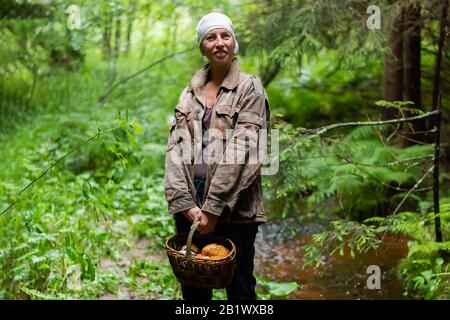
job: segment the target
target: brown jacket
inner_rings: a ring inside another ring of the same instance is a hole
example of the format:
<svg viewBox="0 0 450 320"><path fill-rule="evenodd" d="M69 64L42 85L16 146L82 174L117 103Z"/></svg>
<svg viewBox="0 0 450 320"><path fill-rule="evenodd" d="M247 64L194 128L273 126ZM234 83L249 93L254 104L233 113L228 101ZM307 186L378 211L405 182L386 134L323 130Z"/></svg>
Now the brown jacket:
<svg viewBox="0 0 450 320"><path fill-rule="evenodd" d="M238 61L235 57L228 73L219 89L216 101L214 105L210 126L211 134L214 143L212 148L208 150L208 159L214 162L208 163L205 187L205 202L201 207L202 211L219 216L219 222L267 222L263 204L262 189L260 173L261 161L248 161L251 146L258 145L261 129L268 129L270 112L267 95L259 79L239 71ZM194 184L194 166L202 151L202 120L206 104L204 88L210 66L207 64L194 75L188 87L183 90L175 109L170 131L166 156L165 189L170 215L198 206Z"/></svg>

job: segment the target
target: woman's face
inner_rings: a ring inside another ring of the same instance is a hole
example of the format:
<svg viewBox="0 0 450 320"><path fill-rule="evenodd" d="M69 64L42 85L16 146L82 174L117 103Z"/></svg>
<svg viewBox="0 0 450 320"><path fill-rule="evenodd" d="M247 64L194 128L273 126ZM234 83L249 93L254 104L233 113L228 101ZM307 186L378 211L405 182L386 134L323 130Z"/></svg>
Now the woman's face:
<svg viewBox="0 0 450 320"><path fill-rule="evenodd" d="M214 29L207 33L207 34L203 40L201 48L203 53L207 58L211 64L220 65L225 65L230 64L234 56L234 40L229 31L223 28L217 28L219 29Z"/></svg>

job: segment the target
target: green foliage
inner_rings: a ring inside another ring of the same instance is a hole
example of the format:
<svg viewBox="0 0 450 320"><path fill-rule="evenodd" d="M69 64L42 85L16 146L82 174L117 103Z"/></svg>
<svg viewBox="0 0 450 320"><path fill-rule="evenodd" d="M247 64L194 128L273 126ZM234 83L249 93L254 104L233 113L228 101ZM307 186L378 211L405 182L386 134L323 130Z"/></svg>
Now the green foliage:
<svg viewBox="0 0 450 320"><path fill-rule="evenodd" d="M227 298L226 290L224 289L216 289L218 290L213 290L213 300L226 300Z"/></svg>
<svg viewBox="0 0 450 320"><path fill-rule="evenodd" d="M284 299L291 293L300 287L296 282L280 282L272 281L263 278L259 276L256 276L257 281L257 285L256 292L258 296L258 299L264 300L279 299ZM226 300L227 297L225 289L218 290L213 290L213 300Z"/></svg>
<svg viewBox="0 0 450 320"><path fill-rule="evenodd" d="M300 287L296 282L280 282L272 281L265 279L261 277L257 277L257 280L260 285L257 289L258 298L264 300L277 299L284 298L288 295Z"/></svg>
<svg viewBox="0 0 450 320"><path fill-rule="evenodd" d="M398 274L405 282L405 294L412 294L419 298L423 298L427 300L434 299L439 299L448 300L450 296L449 284L450 278L450 269L448 261L448 255L450 252L450 241L441 243L429 242L422 244L412 244L407 258L402 260L397 269ZM447 257L445 261L440 255Z"/></svg>
<svg viewBox="0 0 450 320"><path fill-rule="evenodd" d="M450 266L449 262L450 250L450 241L446 241L439 243L434 241L432 234L434 229L434 220L435 216L431 210L423 217L414 219L418 222L405 221L404 224L412 226L399 231L411 236L414 240L409 243L409 249L408 256L402 260L397 268L397 275L404 280L405 293L424 299L439 299L448 300L450 297ZM450 198L441 198L440 215L443 235L449 234L450 208ZM429 204L425 202L420 204L425 212L429 208Z"/></svg>
<svg viewBox="0 0 450 320"><path fill-rule="evenodd" d="M396 109L401 113L409 112L416 115L420 115L424 114L424 111L416 108L408 107L406 106L410 105L414 105L414 102L410 101L389 101L381 100L374 103L378 106L386 108L391 108Z"/></svg>
<svg viewBox="0 0 450 320"><path fill-rule="evenodd" d="M317 268L325 266L324 255L329 255L338 254L342 256L348 251L353 259L356 254L369 251L378 248L382 242L378 236L377 229L373 227L353 221L336 220L332 222L329 230L314 235L312 243L304 246L305 254L305 261L302 267L303 268L309 265L314 264Z"/></svg>
<svg viewBox="0 0 450 320"><path fill-rule="evenodd" d="M379 47L384 39L381 33L362 34L360 30L365 27L365 17L357 11L361 10L365 11L368 5L357 1L347 1L346 4L351 10L342 10L339 4L328 1L295 1L287 3L283 1L271 1L269 5L253 6L248 12L247 20L249 20L248 29L244 35L244 39L251 39L248 35L252 35L249 48L253 50L262 50L273 60L292 65L301 65L302 55L311 57L317 54L321 48L338 49L347 67L353 63L352 59L379 54L372 51L374 47ZM347 45L338 47L337 43L343 43ZM328 25L324 25L323 21L327 21Z"/></svg>
<svg viewBox="0 0 450 320"><path fill-rule="evenodd" d="M328 124L332 122L340 122L360 117L365 117L373 112L369 103L364 97L368 95L374 95L374 82L366 77L367 73L373 73L375 78L380 66L376 62L363 59L353 62L357 66L344 67L338 50L322 49L319 53L303 62L300 69L290 67L280 72L280 76L271 82L268 88L272 108L281 114L282 119L297 126L308 127L315 127Z"/></svg>
<svg viewBox="0 0 450 320"><path fill-rule="evenodd" d="M299 210L304 211L316 210L320 209L328 215L333 214L363 220L368 217L375 215L380 211L380 205L384 203L395 202L410 189L429 166L433 149L433 145L416 145L406 148L385 145L380 139L376 128L366 127L356 128L343 137L337 136L325 137L303 134L303 129L284 124L276 126L280 131L280 172L265 183L275 190L269 194L269 198L274 199L283 207L282 215ZM403 192L393 194L391 190L403 190ZM330 202L336 206L330 208ZM377 215L386 214L386 212L381 212ZM367 198L367 193L373 196ZM411 197L410 204L414 203ZM430 180L425 180L424 185Z"/></svg>
<svg viewBox="0 0 450 320"><path fill-rule="evenodd" d="M173 222L167 212L162 181L167 126L166 121L166 110L155 112L147 108L138 110L132 104L126 113L123 107L124 103L118 100L108 109L94 105L101 86L92 82L89 75L77 75L71 87L77 87L82 94L71 101L77 108L65 109L67 97L61 99L62 106L56 107L52 95L40 93L53 91L49 88L58 81L51 79L37 87L35 104L41 103L47 112L34 117L33 122L24 123L15 129L0 134L3 161L0 167L1 184L0 193L1 212L11 203L20 200L11 210L0 216L0 297L5 298L57 299L78 298L98 298L109 293L130 290L142 298L172 298L176 281L167 262L158 264L159 272L154 272L150 282L134 277L135 264L118 266L115 271L100 268L103 260L121 261L120 257L138 237L146 237L159 244L152 249L161 252L164 240L173 233ZM18 192L58 159L90 137L111 126L120 128L101 135L68 157L18 197ZM66 90L64 85L52 88L57 92ZM129 268L131 273L118 272L123 268Z"/></svg>

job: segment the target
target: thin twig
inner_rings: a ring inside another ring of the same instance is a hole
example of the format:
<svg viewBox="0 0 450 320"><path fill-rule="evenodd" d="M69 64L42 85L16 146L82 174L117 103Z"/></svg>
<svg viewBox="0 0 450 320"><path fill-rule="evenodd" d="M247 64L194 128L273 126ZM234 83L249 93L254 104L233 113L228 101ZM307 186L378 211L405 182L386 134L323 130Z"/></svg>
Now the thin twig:
<svg viewBox="0 0 450 320"><path fill-rule="evenodd" d="M395 215L396 215L403 204L406 200L411 194L424 180L434 169L434 165L432 165L427 171L406 194L401 201L397 206L390 218L391 218L390 224L389 225L385 231L383 235L381 240L383 241L388 231L392 226L394 219Z"/></svg>
<svg viewBox="0 0 450 320"><path fill-rule="evenodd" d="M438 129L434 128L429 130L415 131L407 132L403 132L403 134L411 135L418 134L424 134L433 133L437 131L437 130Z"/></svg>
<svg viewBox="0 0 450 320"><path fill-rule="evenodd" d="M70 188L69 188L62 184L56 179L52 180L54 179L49 179L48 181L53 183L65 190L70 192L78 196L82 196L81 194L75 191Z"/></svg>
<svg viewBox="0 0 450 320"><path fill-rule="evenodd" d="M428 159L433 159L434 157L433 155L430 155L426 156L409 158L402 160L394 161L381 164L371 164L354 162L352 159L352 163L363 166L374 167L389 167L401 164L406 163L413 161L423 160Z"/></svg>
<svg viewBox="0 0 450 320"><path fill-rule="evenodd" d="M370 173L360 168L355 164L353 163L360 171L366 174L372 179L382 185L394 190L404 192L411 190L399 187L393 186L380 180ZM419 188L414 191L419 192L429 191L433 189L432 187L426 187L422 188Z"/></svg>
<svg viewBox="0 0 450 320"><path fill-rule="evenodd" d="M359 170L363 173L369 176L371 179L384 186L397 191L406 192L411 190L399 187L393 186L380 180L369 172L360 168L358 163L354 162L352 158L350 157L345 157L341 155L336 154L339 158L347 162L347 163L352 164ZM426 188L421 188L414 190L417 192L422 192L432 190L432 187L424 187ZM362 176L361 176L359 177L366 178Z"/></svg>
<svg viewBox="0 0 450 320"><path fill-rule="evenodd" d="M380 140L384 147L391 156L398 161L399 161L399 159L395 154L389 147L384 139L382 132L376 128L373 129L377 132L377 133Z"/></svg>
<svg viewBox="0 0 450 320"><path fill-rule="evenodd" d="M133 78L145 72L155 66L161 63L170 58L186 53L186 52L194 50L196 48L190 48L180 52L174 53L161 58L142 69L134 73L119 80L115 83L108 86L105 93L100 96L99 101L99 102L103 103L116 88L121 85Z"/></svg>
<svg viewBox="0 0 450 320"><path fill-rule="evenodd" d="M404 136L401 134L397 132L396 135L397 136L408 141L418 144L423 145L427 145L428 143L421 141L411 138Z"/></svg>

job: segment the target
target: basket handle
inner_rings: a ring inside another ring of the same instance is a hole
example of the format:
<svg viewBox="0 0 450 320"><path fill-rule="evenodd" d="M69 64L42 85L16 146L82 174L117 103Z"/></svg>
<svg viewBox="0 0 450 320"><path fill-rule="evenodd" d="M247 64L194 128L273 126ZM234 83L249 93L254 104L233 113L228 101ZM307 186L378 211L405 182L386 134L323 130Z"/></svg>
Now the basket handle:
<svg viewBox="0 0 450 320"><path fill-rule="evenodd" d="M189 262L192 258L191 247L193 235L199 224L200 224L200 220L195 220L192 225L188 236L186 248L186 258Z"/></svg>

